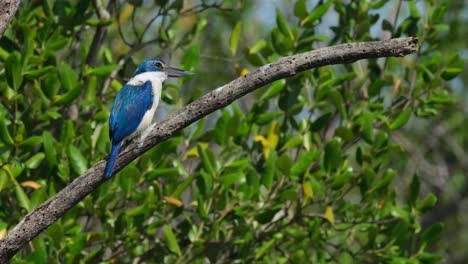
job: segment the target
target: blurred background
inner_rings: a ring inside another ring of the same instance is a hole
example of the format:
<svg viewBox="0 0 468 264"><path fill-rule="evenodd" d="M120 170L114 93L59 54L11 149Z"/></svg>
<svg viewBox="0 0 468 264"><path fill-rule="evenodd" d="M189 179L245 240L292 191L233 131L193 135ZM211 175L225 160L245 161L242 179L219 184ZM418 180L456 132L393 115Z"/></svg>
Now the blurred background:
<svg viewBox="0 0 468 264"><path fill-rule="evenodd" d="M280 57L341 43L389 39L393 37L414 36L419 38L420 50L407 58L378 59L308 71L286 81L278 81L240 99L225 110L214 113L192 125L138 159L80 203L14 258L14 263L43 262L102 263L225 263L229 262L290 263L321 262L464 263L468 262L468 184L466 173L468 167L467 70L468 1L464 0L386 0L374 1L262 0L225 1L207 0L58 1L46 0L23 3L0 44L0 237L4 237L24 215L107 155L109 148L107 121L111 104L118 91L144 58L159 56L171 65L196 73L190 78L167 82L156 119L160 121L205 93Z"/></svg>

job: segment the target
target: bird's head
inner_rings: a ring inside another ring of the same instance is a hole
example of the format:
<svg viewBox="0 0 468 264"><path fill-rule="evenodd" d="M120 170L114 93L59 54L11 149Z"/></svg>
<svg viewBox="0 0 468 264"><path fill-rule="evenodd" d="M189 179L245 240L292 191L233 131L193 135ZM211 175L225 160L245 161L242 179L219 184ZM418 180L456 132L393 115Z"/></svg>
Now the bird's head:
<svg viewBox="0 0 468 264"><path fill-rule="evenodd" d="M168 66L162 59L158 58L154 58L150 59L147 59L142 62L137 68L134 74L134 76L136 76L143 73L158 73L165 74L167 78L168 77L181 77L190 75L193 73L186 71Z"/></svg>

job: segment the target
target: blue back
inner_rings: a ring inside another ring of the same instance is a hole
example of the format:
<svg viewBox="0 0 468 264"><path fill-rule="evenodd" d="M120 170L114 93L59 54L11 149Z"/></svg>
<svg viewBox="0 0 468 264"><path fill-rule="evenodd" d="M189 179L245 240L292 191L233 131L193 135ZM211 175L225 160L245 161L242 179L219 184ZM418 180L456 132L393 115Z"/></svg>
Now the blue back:
<svg viewBox="0 0 468 264"><path fill-rule="evenodd" d="M139 86L125 84L118 94L114 102L109 121L109 134L113 143L120 142L133 133L137 128L147 110L151 108L153 101L152 85L150 81L146 81L143 85Z"/></svg>

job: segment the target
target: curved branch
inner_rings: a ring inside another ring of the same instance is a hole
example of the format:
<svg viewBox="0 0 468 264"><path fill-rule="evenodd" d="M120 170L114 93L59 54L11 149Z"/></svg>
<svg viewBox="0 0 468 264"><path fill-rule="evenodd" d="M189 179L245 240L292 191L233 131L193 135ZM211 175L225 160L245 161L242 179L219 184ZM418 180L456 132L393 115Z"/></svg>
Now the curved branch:
<svg viewBox="0 0 468 264"><path fill-rule="evenodd" d="M162 122L149 128L143 135L131 141L119 156L115 169L116 172L157 144L169 138L177 132L203 117L230 104L240 97L276 80L294 75L302 71L327 65L351 63L361 59L384 57L399 57L416 52L417 44L417 39L410 37L371 42L338 45L319 49L283 58L273 63L265 65L254 71L208 93L170 116ZM103 173L106 164L105 160L101 160L54 196L29 213L17 226L12 229L4 239L0 241L0 263L4 263L10 258L28 242L52 224L60 217L90 193L99 187L104 182Z"/></svg>
<svg viewBox="0 0 468 264"><path fill-rule="evenodd" d="M21 0L2 0L4 1L0 1L0 39L3 35L3 34L7 28L15 14L21 2Z"/></svg>

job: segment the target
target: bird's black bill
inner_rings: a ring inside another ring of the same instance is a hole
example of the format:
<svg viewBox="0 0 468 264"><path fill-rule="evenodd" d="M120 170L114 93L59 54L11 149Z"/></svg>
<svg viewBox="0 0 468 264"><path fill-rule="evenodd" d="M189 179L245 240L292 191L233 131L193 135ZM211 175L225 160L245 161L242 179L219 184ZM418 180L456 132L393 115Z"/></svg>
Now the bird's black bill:
<svg viewBox="0 0 468 264"><path fill-rule="evenodd" d="M168 77L180 77L192 75L193 73L179 69L171 67L169 67L165 69L166 73L167 73Z"/></svg>

